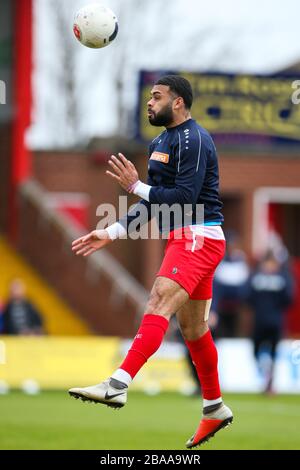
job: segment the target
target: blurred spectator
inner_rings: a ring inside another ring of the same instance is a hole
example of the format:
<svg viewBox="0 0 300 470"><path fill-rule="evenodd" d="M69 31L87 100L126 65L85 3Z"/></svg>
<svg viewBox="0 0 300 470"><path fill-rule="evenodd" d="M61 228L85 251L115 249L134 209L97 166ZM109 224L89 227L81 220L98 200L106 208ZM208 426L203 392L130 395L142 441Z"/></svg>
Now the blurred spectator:
<svg viewBox="0 0 300 470"><path fill-rule="evenodd" d="M275 354L277 345L282 335L284 315L287 308L291 304L293 295L293 282L288 267L282 265L273 253L269 252L258 265L251 277L249 283L249 301L254 313L254 326L253 331L254 353L259 366L260 362L262 349L267 347L270 361L264 361L263 373L266 381L265 392L271 392Z"/></svg>
<svg viewBox="0 0 300 470"><path fill-rule="evenodd" d="M36 309L26 298L26 289L24 284L20 279L15 279L10 286L9 300L4 308L3 315L3 334L22 335L39 335L44 334L42 318Z"/></svg>
<svg viewBox="0 0 300 470"><path fill-rule="evenodd" d="M212 310L218 314L218 321L215 332L217 337L236 337L238 334L238 319L241 308L247 296L247 285L250 272L245 254L239 246L239 239L236 233L231 232L226 234L226 254L216 271L213 288L213 297Z"/></svg>

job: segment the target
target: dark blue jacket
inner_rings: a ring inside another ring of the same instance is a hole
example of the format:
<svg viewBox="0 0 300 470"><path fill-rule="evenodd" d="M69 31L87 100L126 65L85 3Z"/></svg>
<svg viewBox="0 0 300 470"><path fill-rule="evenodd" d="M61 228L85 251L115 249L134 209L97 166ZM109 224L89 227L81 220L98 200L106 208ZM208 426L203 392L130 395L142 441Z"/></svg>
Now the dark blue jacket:
<svg viewBox="0 0 300 470"><path fill-rule="evenodd" d="M149 221L151 217L151 205L157 205L166 204L170 206L176 203L182 206L189 204L193 207L191 216L181 221L180 226L193 224L197 223L197 204L204 204L204 222L210 224L221 224L223 220L221 212L222 204L219 197L219 178L218 163L215 145L209 133L191 118L180 125L166 130L152 141L149 147L148 174L147 184L152 186L149 196L149 202L141 200L129 214L119 221L127 228L128 224L140 214L138 212L141 204L147 207L148 213L148 218L145 222ZM159 227L162 232L162 224L160 219ZM170 229L175 229L172 221Z"/></svg>
<svg viewBox="0 0 300 470"><path fill-rule="evenodd" d="M291 303L293 298L293 284L291 276L289 272L286 268L284 268L273 274L265 273L260 270L254 272L250 279L249 286L249 303L252 307L255 315L255 327L282 327L284 313Z"/></svg>

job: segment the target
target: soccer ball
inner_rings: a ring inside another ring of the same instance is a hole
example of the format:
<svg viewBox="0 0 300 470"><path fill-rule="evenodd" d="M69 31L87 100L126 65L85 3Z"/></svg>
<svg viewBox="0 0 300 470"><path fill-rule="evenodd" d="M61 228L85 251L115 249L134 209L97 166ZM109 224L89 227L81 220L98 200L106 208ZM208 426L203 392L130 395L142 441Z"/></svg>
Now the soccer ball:
<svg viewBox="0 0 300 470"><path fill-rule="evenodd" d="M111 10L105 6L100 4L90 4L80 9L75 15L73 27L73 30L76 37L82 44L90 48L102 48L107 46L116 38L118 31L118 23L116 15Z"/></svg>

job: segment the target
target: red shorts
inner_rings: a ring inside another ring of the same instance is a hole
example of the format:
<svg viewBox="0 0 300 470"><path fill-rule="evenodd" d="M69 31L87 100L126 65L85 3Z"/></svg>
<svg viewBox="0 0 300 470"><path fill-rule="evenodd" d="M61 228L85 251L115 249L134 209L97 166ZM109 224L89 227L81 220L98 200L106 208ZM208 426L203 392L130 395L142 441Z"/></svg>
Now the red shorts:
<svg viewBox="0 0 300 470"><path fill-rule="evenodd" d="M187 291L191 299L196 300L206 300L212 298L212 286L214 273L218 265L224 256L226 243L224 239L215 239L193 234L190 229L186 227L182 238L178 239L174 238L174 231L170 233L168 241L165 250L165 255L161 267L156 276L161 276L169 278L175 281Z"/></svg>

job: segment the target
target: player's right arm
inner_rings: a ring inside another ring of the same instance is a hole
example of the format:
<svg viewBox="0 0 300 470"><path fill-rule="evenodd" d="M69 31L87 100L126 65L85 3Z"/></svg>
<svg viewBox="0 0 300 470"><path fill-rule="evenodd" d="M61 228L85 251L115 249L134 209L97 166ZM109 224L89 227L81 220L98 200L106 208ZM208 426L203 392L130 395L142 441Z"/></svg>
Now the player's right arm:
<svg viewBox="0 0 300 470"><path fill-rule="evenodd" d="M150 205L147 201L141 200L123 217L118 221L103 230L94 230L86 235L73 241L72 246L72 251L77 255L87 256L102 248L103 248L119 238L123 238L133 231L130 226L130 223L134 221L139 216L139 224L141 226L150 221L151 215ZM144 217L140 217L141 212Z"/></svg>
<svg viewBox="0 0 300 470"><path fill-rule="evenodd" d="M72 242L72 250L76 255L80 255L87 256L102 248L107 245L113 241L109 236L108 232L105 228L104 230L94 230L88 234L77 239Z"/></svg>
<svg viewBox="0 0 300 470"><path fill-rule="evenodd" d="M149 222L151 218L151 204L142 198L131 210L117 222L102 230L93 230L88 234L73 241L72 246L72 251L77 255L87 256L101 249L115 240L121 238L125 238L129 234L136 229L136 225L130 224L138 218L138 224L140 227ZM123 163L125 162L131 170L134 181L138 179L138 175L133 164L126 159L122 154L118 154L121 156ZM112 163L115 171L117 170L113 161ZM112 176L112 172L108 172Z"/></svg>
<svg viewBox="0 0 300 470"><path fill-rule="evenodd" d="M151 210L149 202L141 200L123 217L117 222L109 226L105 229L99 230L94 230L88 234L77 239L72 244L72 250L77 255L87 256L104 247L117 239L125 237L137 228L130 224L138 218L138 225L142 226L146 223L148 223L151 218Z"/></svg>

